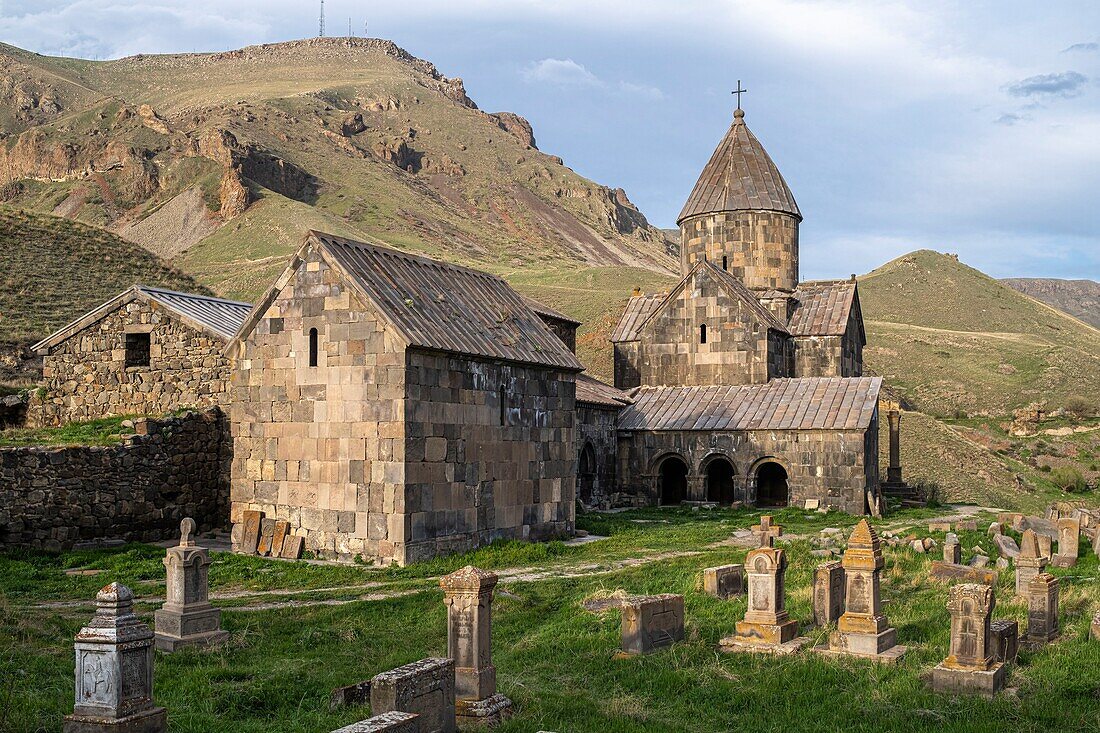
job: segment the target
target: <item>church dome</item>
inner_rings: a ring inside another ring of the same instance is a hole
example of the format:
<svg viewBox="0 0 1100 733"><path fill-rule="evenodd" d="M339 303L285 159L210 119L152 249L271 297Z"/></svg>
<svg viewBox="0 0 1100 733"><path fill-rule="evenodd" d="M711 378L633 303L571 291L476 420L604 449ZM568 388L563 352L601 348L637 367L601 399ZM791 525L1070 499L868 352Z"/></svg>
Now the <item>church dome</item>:
<svg viewBox="0 0 1100 733"><path fill-rule="evenodd" d="M703 170L677 219L678 224L686 219L699 215L750 210L774 211L789 214L801 221L802 217L793 195L776 166L762 145L745 124L743 110L737 108L733 123Z"/></svg>

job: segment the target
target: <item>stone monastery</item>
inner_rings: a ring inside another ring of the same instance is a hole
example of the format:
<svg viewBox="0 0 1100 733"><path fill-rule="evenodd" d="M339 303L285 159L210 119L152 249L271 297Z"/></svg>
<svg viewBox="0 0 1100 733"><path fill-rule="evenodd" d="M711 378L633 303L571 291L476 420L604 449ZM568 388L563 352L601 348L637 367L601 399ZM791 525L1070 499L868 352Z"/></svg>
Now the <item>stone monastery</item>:
<svg viewBox="0 0 1100 733"><path fill-rule="evenodd" d="M863 323L855 281L798 282L798 232L802 216L785 181L737 109L733 124L707 164L680 215L682 279L667 293L633 295L614 332L614 387L588 377L575 355L577 321L519 295L496 275L312 231L256 306L136 286L38 343L47 387L32 406L31 421L46 425L113 414L158 414L188 406L221 407L229 414L232 459L226 480L235 548L255 549L255 517L262 512L317 556L407 563L479 546L500 538L539 539L572 534L577 500L587 506L699 503L820 506L857 514L878 509L878 399L882 380L862 376Z"/></svg>

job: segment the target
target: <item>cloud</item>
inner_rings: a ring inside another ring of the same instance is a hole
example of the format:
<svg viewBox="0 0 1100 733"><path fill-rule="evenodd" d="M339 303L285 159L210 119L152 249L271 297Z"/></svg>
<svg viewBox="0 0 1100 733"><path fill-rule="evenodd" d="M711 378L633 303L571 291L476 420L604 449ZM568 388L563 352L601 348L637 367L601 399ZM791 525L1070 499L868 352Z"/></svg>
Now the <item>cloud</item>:
<svg viewBox="0 0 1100 733"><path fill-rule="evenodd" d="M1088 80L1083 74L1075 71L1042 74L1029 77L1008 85L1007 91L1010 95L1018 97L1050 97L1057 96L1067 98L1075 97L1081 94L1082 88Z"/></svg>
<svg viewBox="0 0 1100 733"><path fill-rule="evenodd" d="M521 72L524 79L529 82L554 84L560 86L603 86L603 82L595 75L582 65L570 59L545 58L531 64Z"/></svg>
<svg viewBox="0 0 1100 733"><path fill-rule="evenodd" d="M1081 43L1077 43L1070 46L1063 50L1063 53L1076 52L1091 52L1100 51L1100 43L1096 42L1085 42Z"/></svg>
<svg viewBox="0 0 1100 733"><path fill-rule="evenodd" d="M655 86L633 83L631 82L619 81L619 89L626 94L634 95L650 99L650 100L659 101L664 99L665 95L661 89Z"/></svg>
<svg viewBox="0 0 1100 733"><path fill-rule="evenodd" d="M1006 125L1010 126L1027 119L1025 116L1017 113L1006 112L1001 114L1001 115L993 121L997 124Z"/></svg>

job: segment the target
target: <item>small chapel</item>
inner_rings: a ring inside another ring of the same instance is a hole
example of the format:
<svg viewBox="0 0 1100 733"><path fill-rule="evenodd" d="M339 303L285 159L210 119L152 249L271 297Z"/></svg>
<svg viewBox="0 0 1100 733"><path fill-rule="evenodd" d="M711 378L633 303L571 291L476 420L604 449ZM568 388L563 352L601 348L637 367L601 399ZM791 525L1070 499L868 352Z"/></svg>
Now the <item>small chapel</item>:
<svg viewBox="0 0 1100 733"><path fill-rule="evenodd" d="M856 514L876 511L879 504L878 406L881 378L863 376L862 352L866 339L856 280L799 282L799 226L803 217L792 193L776 165L746 124L744 111L738 106L731 126L703 170L677 219L681 238L681 279L666 293L645 294L635 291L613 333L615 387L630 399L616 419L618 489L649 504L675 505L685 502L830 508Z"/></svg>

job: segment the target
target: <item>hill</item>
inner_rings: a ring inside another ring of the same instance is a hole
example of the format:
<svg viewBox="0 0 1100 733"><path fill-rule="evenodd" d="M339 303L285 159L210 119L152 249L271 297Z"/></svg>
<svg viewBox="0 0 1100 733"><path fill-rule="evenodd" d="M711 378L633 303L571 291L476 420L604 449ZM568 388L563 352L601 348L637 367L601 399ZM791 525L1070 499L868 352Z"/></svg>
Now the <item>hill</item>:
<svg viewBox="0 0 1100 733"><path fill-rule="evenodd" d="M1010 278L1000 281L1013 289L1057 308L1095 327L1100 328L1100 283L1088 279L1072 280L1045 278Z"/></svg>
<svg viewBox="0 0 1100 733"><path fill-rule="evenodd" d="M103 230L58 217L14 210L0 206L0 245L4 266L0 275L0 380L18 379L25 376L21 360L25 347L114 295L137 283L193 292L209 292L190 277L175 270L141 247Z"/></svg>
<svg viewBox="0 0 1100 733"><path fill-rule="evenodd" d="M865 362L873 372L882 375L907 403L924 412L944 416L961 412L1002 415L1037 401L1051 408L1063 407L1073 396L1096 397L1096 386L1100 381L1100 331L1011 288L948 255L922 249L894 260L859 279L861 300L868 333Z"/></svg>

